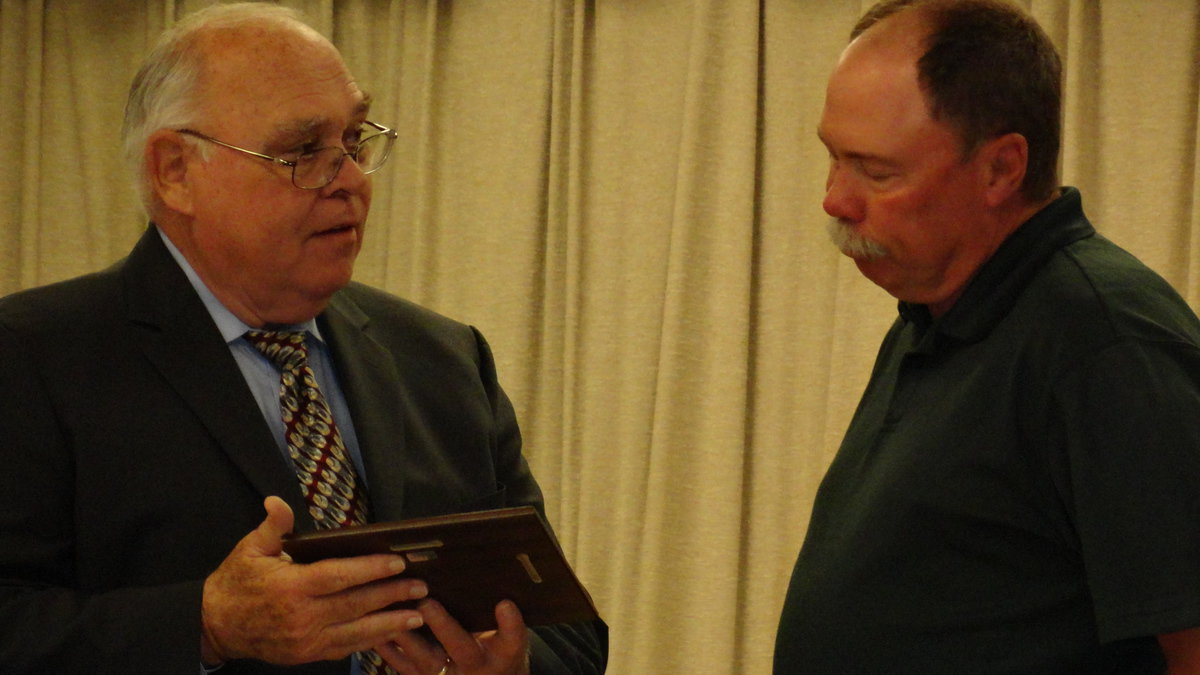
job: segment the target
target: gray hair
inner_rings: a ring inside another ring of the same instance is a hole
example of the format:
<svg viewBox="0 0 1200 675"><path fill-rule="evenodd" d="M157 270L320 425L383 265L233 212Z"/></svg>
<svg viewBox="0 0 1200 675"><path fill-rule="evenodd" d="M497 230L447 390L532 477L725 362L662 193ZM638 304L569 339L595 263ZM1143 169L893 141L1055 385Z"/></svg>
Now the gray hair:
<svg viewBox="0 0 1200 675"><path fill-rule="evenodd" d="M121 135L123 154L132 171L141 200L148 212L152 205L152 193L145 170L144 149L151 134L162 128L176 129L196 125L200 114L198 83L203 64L199 36L208 30L236 28L252 24L272 23L283 27L313 30L304 21L300 12L278 5L254 2L210 6L183 18L161 34L132 82L125 107Z"/></svg>

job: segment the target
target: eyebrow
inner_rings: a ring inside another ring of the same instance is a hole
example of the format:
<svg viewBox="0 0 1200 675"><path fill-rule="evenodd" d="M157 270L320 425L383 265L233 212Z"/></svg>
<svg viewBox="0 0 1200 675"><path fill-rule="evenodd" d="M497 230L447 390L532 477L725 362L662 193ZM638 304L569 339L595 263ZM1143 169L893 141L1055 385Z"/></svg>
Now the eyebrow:
<svg viewBox="0 0 1200 675"><path fill-rule="evenodd" d="M322 128L327 127L330 122L329 117L312 117L302 119L283 122L276 127L276 131L274 135L275 143L281 143L285 144L297 140L316 136ZM372 98L369 93L364 93L363 99L354 108L351 116L366 118L371 106Z"/></svg>
<svg viewBox="0 0 1200 675"><path fill-rule="evenodd" d="M837 154L847 159L857 161L865 161L876 162L891 166L897 165L896 161L880 155L870 153L853 151L845 151ZM818 126L816 133L817 137L833 155L833 150L830 142L824 135Z"/></svg>

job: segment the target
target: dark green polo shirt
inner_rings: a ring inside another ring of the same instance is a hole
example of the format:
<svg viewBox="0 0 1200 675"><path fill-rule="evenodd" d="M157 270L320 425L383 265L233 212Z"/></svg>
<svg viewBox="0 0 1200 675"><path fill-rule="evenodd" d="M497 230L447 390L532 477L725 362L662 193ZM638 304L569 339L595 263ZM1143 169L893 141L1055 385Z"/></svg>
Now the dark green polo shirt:
<svg viewBox="0 0 1200 675"><path fill-rule="evenodd" d="M818 491L806 539L796 564L781 617L775 653L775 673L958 673L1163 672L1155 635L1200 624L1200 321L1163 279L1093 230L1083 214L1079 192L1067 187L1062 196L1018 229L980 271L953 308L934 322L923 306L901 305L900 316L885 338L876 365L838 454Z"/></svg>

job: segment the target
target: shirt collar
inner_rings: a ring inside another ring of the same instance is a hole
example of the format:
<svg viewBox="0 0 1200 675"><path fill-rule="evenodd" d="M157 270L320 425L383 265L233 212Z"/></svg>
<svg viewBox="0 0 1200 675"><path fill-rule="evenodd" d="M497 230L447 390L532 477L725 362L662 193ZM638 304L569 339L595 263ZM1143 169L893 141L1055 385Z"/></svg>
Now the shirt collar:
<svg viewBox="0 0 1200 675"><path fill-rule="evenodd" d="M256 328L247 325L221 303L203 282L190 264L165 233L156 226L159 234L170 253L185 274L206 308L227 344L239 339L245 333ZM306 331L318 340L324 342L314 318L296 325L275 327L276 330L297 331Z"/></svg>

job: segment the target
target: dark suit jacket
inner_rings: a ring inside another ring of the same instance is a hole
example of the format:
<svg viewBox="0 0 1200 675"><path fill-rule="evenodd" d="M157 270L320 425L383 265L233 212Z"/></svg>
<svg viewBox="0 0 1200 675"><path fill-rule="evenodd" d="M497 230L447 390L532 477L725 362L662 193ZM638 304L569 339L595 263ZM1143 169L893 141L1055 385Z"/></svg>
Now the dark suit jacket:
<svg viewBox="0 0 1200 675"><path fill-rule="evenodd" d="M198 673L202 581L264 516L261 503L266 495L280 495L292 505L299 531L312 528L296 482L229 351L203 305L152 226L126 259L106 271L0 299L0 607L0 668L1 672L122 673ZM318 321L331 348L362 450L375 521L524 504L542 508L542 495L522 456L515 414L497 382L489 347L475 330L377 290L353 283L335 295ZM603 672L607 647L605 627L599 623L538 628L532 636L534 672ZM286 672L257 663L228 663L224 673ZM295 671L346 675L347 661L311 665Z"/></svg>

